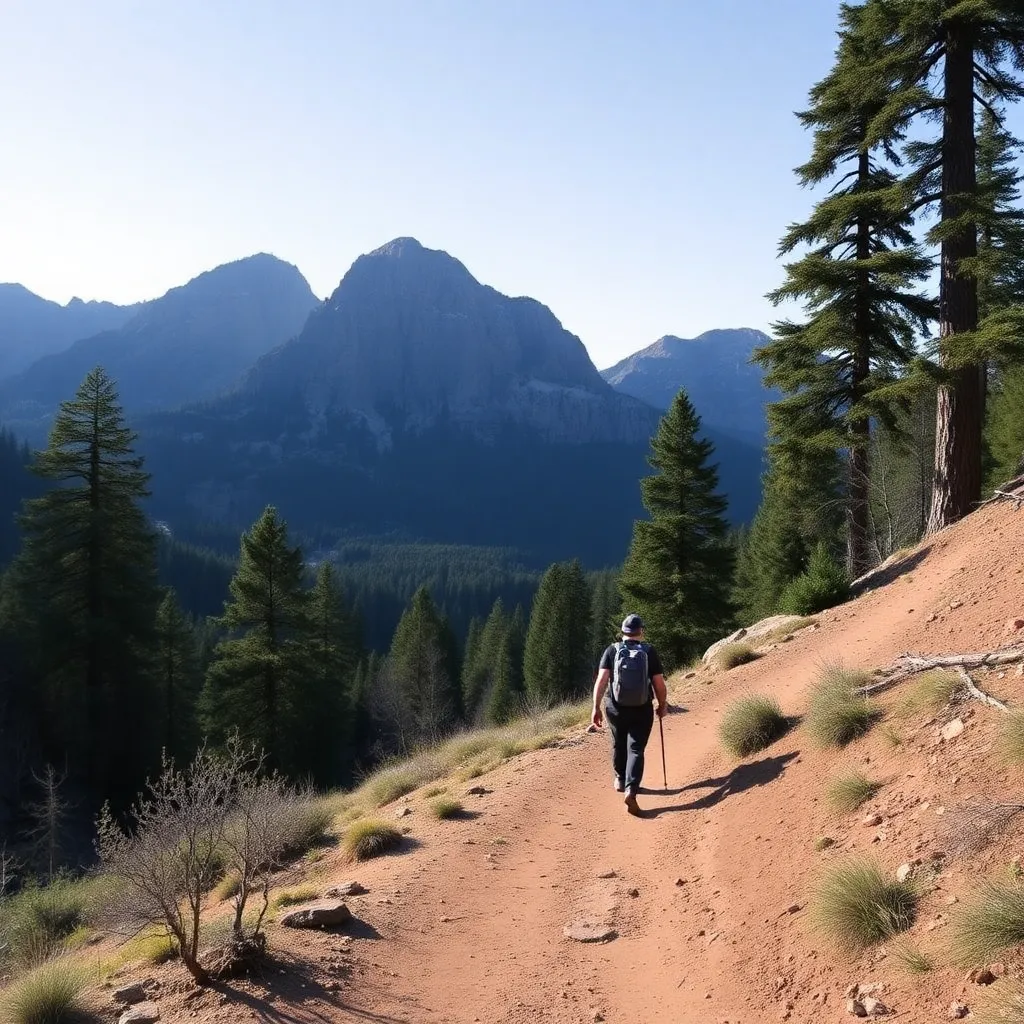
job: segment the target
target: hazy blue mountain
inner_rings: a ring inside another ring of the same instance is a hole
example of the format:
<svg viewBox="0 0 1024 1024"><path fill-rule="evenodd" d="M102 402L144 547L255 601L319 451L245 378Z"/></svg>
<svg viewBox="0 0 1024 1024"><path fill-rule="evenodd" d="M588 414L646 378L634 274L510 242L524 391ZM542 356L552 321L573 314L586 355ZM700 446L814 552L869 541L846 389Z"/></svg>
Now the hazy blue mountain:
<svg viewBox="0 0 1024 1024"><path fill-rule="evenodd" d="M119 306L105 302L85 302L77 297L64 305L40 297L18 283L0 284L0 379L23 370L39 358L66 348L78 339L122 326L137 310L138 306Z"/></svg>
<svg viewBox="0 0 1024 1024"><path fill-rule="evenodd" d="M726 433L758 445L763 445L766 429L764 406L780 396L764 387L762 367L749 361L754 349L770 340L763 332L745 328L708 331L693 339L666 336L602 372L601 376L619 392L639 398L661 409L667 409L680 388L685 388L707 429Z"/></svg>
<svg viewBox="0 0 1024 1024"><path fill-rule="evenodd" d="M117 381L122 402L128 412L173 408L213 397L234 387L260 356L297 334L318 302L299 269L272 256L260 254L215 268L143 305L122 326L75 341L68 349L41 358L21 373L0 383L0 418L20 434L38 442L45 433L59 402L71 395L90 368L101 364Z"/></svg>
<svg viewBox="0 0 1024 1024"><path fill-rule="evenodd" d="M155 505L168 520L202 518L247 525L270 500L298 529L326 529L448 543L509 546L533 554L539 560L578 555L590 564L612 564L623 558L635 517L642 515L638 484L660 414L650 405L614 390L603 381L578 338L566 331L548 308L529 298L510 298L478 282L458 260L404 237L358 259L330 298L312 314L299 336L262 357L235 393L196 408L146 417L140 424L154 479ZM758 450L725 437L721 460L735 468L746 490L758 488ZM756 499L746 495L737 503L739 516L748 516Z"/></svg>

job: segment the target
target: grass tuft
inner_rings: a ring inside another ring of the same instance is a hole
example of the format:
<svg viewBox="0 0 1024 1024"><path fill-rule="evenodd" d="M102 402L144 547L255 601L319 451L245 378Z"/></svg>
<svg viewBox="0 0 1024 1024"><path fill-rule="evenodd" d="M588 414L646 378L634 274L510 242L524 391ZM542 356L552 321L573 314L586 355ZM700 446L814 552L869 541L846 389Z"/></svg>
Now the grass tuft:
<svg viewBox="0 0 1024 1024"><path fill-rule="evenodd" d="M814 845L815 851L822 852L836 845L836 841L832 837L826 836L822 836L817 839Z"/></svg>
<svg viewBox="0 0 1024 1024"><path fill-rule="evenodd" d="M758 695L750 695L741 698L730 705L726 710L719 728L720 739L727 750L735 756L745 757L764 749L785 733L788 728L788 723L778 703L774 698Z"/></svg>
<svg viewBox="0 0 1024 1024"><path fill-rule="evenodd" d="M900 732L895 726L890 723L886 723L880 728L879 733L883 740L893 749L900 747L903 742L903 738Z"/></svg>
<svg viewBox="0 0 1024 1024"><path fill-rule="evenodd" d="M908 943L900 942L892 946L891 951L896 960L911 974L921 975L931 972L935 966L934 961L921 951Z"/></svg>
<svg viewBox="0 0 1024 1024"><path fill-rule="evenodd" d="M1024 711L1015 710L1008 714L1000 716L1000 723L997 744L997 752L1001 759L1007 763L1016 765L1024 763Z"/></svg>
<svg viewBox="0 0 1024 1024"><path fill-rule="evenodd" d="M15 894L0 901L0 958L9 959L17 966L25 968L40 964L64 949L75 934L81 930L103 901L105 879L90 877L77 880L59 876L46 886L30 885Z"/></svg>
<svg viewBox="0 0 1024 1024"><path fill-rule="evenodd" d="M402 833L390 823L373 819L361 819L350 826L343 839L343 849L350 858L357 860L366 860L382 854L398 846L402 840Z"/></svg>
<svg viewBox="0 0 1024 1024"><path fill-rule="evenodd" d="M461 802L455 799L446 797L442 797L434 801L430 806L430 812L436 819L445 820L455 818L461 815L463 811L463 806Z"/></svg>
<svg viewBox="0 0 1024 1024"><path fill-rule="evenodd" d="M855 692L860 687L866 684L869 678L867 673L847 669L835 662L823 666L820 677L811 695L806 721L807 728L813 739L822 746L841 747L866 733L875 719L876 713L867 698Z"/></svg>
<svg viewBox="0 0 1024 1024"><path fill-rule="evenodd" d="M1014 883L1003 883L989 880L982 883L972 902L965 905L952 921L950 945L955 961L966 967L974 967L987 963L1004 950L1024 944L1024 889Z"/></svg>
<svg viewBox="0 0 1024 1024"><path fill-rule="evenodd" d="M859 771L852 771L847 774L837 777L832 781L827 790L827 798L830 804L835 810L848 813L856 809L867 800L874 796L880 788L881 784L869 779Z"/></svg>
<svg viewBox="0 0 1024 1024"><path fill-rule="evenodd" d="M748 644L739 642L726 645L719 650L714 657L716 665L723 670L728 670L743 664L751 662L759 657L756 651Z"/></svg>
<svg viewBox="0 0 1024 1024"><path fill-rule="evenodd" d="M917 891L912 882L899 882L886 877L874 862L866 859L851 859L829 871L820 885L814 899L814 915L819 926L843 948L861 949L905 931L913 924L917 903Z"/></svg>
<svg viewBox="0 0 1024 1024"><path fill-rule="evenodd" d="M924 713L934 714L950 703L953 697L962 684L956 673L946 670L931 670L918 675L909 686L906 693L896 706L896 713L904 719Z"/></svg>
<svg viewBox="0 0 1024 1024"><path fill-rule="evenodd" d="M213 895L217 900L222 902L232 898L238 893L241 885L241 878L237 872L230 872L218 880L212 891Z"/></svg>
<svg viewBox="0 0 1024 1024"><path fill-rule="evenodd" d="M427 789L424 793L424 797L428 799L443 795L447 792L447 786L434 785Z"/></svg>
<svg viewBox="0 0 1024 1024"><path fill-rule="evenodd" d="M309 902L318 898L319 894L318 890L312 885L301 885L282 890L274 895L271 902L275 909Z"/></svg>
<svg viewBox="0 0 1024 1024"><path fill-rule="evenodd" d="M78 998L88 979L86 971L79 965L58 958L46 962L17 978L0 997L0 1015L6 1024L64 1024L75 1016L79 1008Z"/></svg>
<svg viewBox="0 0 1024 1024"><path fill-rule="evenodd" d="M803 616L785 625L780 626L773 630L764 637L765 643L778 643L783 641L796 632L814 625L818 622L814 616Z"/></svg>

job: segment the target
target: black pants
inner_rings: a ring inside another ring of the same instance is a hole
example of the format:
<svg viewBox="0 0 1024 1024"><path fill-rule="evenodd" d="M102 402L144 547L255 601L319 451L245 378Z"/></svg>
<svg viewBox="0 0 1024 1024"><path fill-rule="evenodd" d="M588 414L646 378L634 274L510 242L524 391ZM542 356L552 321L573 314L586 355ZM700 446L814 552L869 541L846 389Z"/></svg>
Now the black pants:
<svg viewBox="0 0 1024 1024"><path fill-rule="evenodd" d="M649 701L641 706L618 706L606 699L604 709L613 740L613 762L615 774L624 781L626 791L635 793L639 790L643 777L645 761L644 752L652 730L654 718L653 703Z"/></svg>

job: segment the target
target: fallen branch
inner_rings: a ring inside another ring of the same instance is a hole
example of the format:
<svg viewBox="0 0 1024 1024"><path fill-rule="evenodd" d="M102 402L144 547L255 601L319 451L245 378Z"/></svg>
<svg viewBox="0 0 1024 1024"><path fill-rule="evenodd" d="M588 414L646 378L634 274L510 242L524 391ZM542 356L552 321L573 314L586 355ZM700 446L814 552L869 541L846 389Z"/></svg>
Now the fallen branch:
<svg viewBox="0 0 1024 1024"><path fill-rule="evenodd" d="M880 680L858 689L859 694L866 695L886 689L914 675L937 668L970 669L1003 665L1024 662L1024 647L1015 647L994 651L975 653L924 657L908 653L900 656L888 669L884 670Z"/></svg>
<svg viewBox="0 0 1024 1024"><path fill-rule="evenodd" d="M971 697L989 706L1008 713L1010 710L1008 706L994 697L985 693L976 686L971 677L963 666L957 666L957 672L963 683L965 688Z"/></svg>
<svg viewBox="0 0 1024 1024"><path fill-rule="evenodd" d="M994 490L991 497L979 503L979 507L1002 501L1013 501L1018 512L1024 504L1024 474L1003 484Z"/></svg>

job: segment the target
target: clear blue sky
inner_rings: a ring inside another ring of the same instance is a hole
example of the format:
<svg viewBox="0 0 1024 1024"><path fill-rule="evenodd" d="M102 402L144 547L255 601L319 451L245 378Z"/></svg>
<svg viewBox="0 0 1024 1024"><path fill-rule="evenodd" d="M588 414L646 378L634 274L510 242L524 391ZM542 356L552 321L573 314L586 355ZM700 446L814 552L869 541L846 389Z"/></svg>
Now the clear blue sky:
<svg viewBox="0 0 1024 1024"><path fill-rule="evenodd" d="M0 280L18 281L50 299L103 298L124 302L153 297L212 266L265 250L298 265L320 297L330 293L354 258L395 236L408 235L460 258L478 279L508 293L532 295L548 305L602 367L668 333L690 336L717 326L766 327L774 314L762 297L782 276L775 245L786 224L806 214L811 199L791 174L810 146L792 113L831 64L838 3L829 0L192 0L5 0L1 43Z"/></svg>

